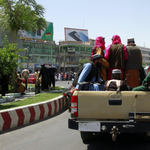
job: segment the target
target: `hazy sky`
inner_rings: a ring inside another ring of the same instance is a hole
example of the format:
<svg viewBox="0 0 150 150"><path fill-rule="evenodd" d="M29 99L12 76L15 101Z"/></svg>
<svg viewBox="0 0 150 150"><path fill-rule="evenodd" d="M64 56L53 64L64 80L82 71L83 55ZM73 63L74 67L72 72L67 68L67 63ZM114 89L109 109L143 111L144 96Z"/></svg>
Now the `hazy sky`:
<svg viewBox="0 0 150 150"><path fill-rule="evenodd" d="M134 37L137 45L140 46L150 47L150 0L102 0L47 0L35 0L40 4L44 6L46 10L44 18L49 22L53 22L54 30L54 39L57 43L60 39L60 41L65 40L64 27L84 29L87 29L89 38L94 39L98 36L104 36L106 40L106 46L111 44L111 39L113 35L118 34L121 38L123 44L126 44L128 37Z"/></svg>

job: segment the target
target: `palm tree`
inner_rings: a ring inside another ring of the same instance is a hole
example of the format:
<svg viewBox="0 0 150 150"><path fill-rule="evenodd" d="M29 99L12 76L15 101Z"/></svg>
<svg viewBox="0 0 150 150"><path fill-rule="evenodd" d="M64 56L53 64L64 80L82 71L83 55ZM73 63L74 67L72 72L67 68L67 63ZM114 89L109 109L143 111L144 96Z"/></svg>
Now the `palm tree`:
<svg viewBox="0 0 150 150"><path fill-rule="evenodd" d="M45 19L43 18L44 10L45 10L43 6L38 4L37 4L35 0L17 0L19 1L13 0L1 0L0 3L0 24L3 29L12 31L13 37L13 43L16 43L16 36L19 30L23 30L28 31L35 29L35 28L39 29L43 30L42 29L46 28L47 24Z"/></svg>

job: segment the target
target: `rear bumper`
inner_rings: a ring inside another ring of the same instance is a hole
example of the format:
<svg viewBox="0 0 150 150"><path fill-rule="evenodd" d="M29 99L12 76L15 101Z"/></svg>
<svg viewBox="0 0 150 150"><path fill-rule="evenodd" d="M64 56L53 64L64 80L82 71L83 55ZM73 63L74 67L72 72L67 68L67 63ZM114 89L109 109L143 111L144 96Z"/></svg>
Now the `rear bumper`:
<svg viewBox="0 0 150 150"><path fill-rule="evenodd" d="M81 120L79 121L75 119L68 119L68 128L81 131L88 132L111 132L113 127L115 126L118 130L118 132L146 132L150 131L150 122L146 121L135 122L135 121L131 123L132 122L126 121L81 121ZM92 126L96 126L96 128L94 127Z"/></svg>

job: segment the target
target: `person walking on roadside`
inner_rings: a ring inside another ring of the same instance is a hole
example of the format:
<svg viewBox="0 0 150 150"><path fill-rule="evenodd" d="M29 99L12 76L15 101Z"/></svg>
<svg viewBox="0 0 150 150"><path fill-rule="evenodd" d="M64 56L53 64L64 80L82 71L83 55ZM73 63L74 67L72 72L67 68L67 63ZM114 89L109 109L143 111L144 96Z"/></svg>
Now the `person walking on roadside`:
<svg viewBox="0 0 150 150"><path fill-rule="evenodd" d="M36 69L34 74L35 76L36 81L35 84L35 94L36 94L40 93L40 86L39 73L38 69Z"/></svg>
<svg viewBox="0 0 150 150"><path fill-rule="evenodd" d="M140 48L136 46L134 39L135 38L130 38L128 39L127 40L127 49L129 57L127 61L126 60L125 71L125 77L126 79L128 73L129 75L129 77L126 83L128 85L132 87L132 88L136 87L140 85L139 74L140 74L140 70L142 70L142 57Z"/></svg>
<svg viewBox="0 0 150 150"><path fill-rule="evenodd" d="M55 67L53 67L50 63L49 66L48 70L49 78L49 85L51 88L51 82L53 86L52 88L55 89Z"/></svg>
<svg viewBox="0 0 150 150"><path fill-rule="evenodd" d="M58 80L61 81L61 74L59 72L58 76Z"/></svg>
<svg viewBox="0 0 150 150"><path fill-rule="evenodd" d="M128 59L128 52L126 46L121 43L121 39L120 36L116 35L114 35L112 39L112 44L108 46L107 46L105 55L105 59L108 61L110 66L108 72L108 80L110 80L112 75L112 70L116 69L120 69L122 73L122 80L124 76L125 61L129 60Z"/></svg>
<svg viewBox="0 0 150 150"><path fill-rule="evenodd" d="M105 38L101 36L100 36L96 38L95 45L91 52L91 59L92 61L92 57L94 54L98 54L104 57L105 43ZM107 79L107 71L109 68L109 64L103 57L102 60L100 67L99 65L99 71L100 69L99 73L99 77L101 77L105 82Z"/></svg>
<svg viewBox="0 0 150 150"><path fill-rule="evenodd" d="M27 90L27 85L29 73L29 72L26 68L22 71L21 75L25 80L25 90Z"/></svg>
<svg viewBox="0 0 150 150"><path fill-rule="evenodd" d="M48 90L48 83L49 81L48 76L48 72L46 66L45 68L45 64L43 64L41 65L42 69L41 67L39 77L42 76L42 85L41 89L44 90Z"/></svg>

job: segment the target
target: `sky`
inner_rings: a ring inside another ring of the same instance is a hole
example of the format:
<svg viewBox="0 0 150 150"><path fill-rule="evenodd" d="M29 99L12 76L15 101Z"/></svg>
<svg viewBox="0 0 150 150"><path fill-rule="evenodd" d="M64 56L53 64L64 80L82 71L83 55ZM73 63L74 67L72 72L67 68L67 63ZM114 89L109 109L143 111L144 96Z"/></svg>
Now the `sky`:
<svg viewBox="0 0 150 150"><path fill-rule="evenodd" d="M88 35L90 39L96 39L97 36L101 36L105 37L106 46L111 44L111 39L113 35L119 35L123 44L127 45L127 38L131 37L135 38L135 43L139 46L147 47L150 48L150 0L36 0L37 3L43 5L46 10L45 11L44 17L48 22L53 22L54 30L54 41L58 42L59 41L64 41L65 39L64 28L66 27L70 28L87 29L88 31Z"/></svg>

